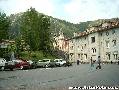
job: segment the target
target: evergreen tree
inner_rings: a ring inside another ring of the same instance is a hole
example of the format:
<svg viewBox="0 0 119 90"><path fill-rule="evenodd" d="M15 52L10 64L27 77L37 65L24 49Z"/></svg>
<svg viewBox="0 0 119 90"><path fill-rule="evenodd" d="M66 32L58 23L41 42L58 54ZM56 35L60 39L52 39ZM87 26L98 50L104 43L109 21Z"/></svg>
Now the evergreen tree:
<svg viewBox="0 0 119 90"><path fill-rule="evenodd" d="M50 38L50 33L49 29L50 23L49 19L44 15L43 14L39 14L34 8L31 8L29 9L25 12L24 13L22 16L21 29L22 38L23 38L28 45L30 45L30 48L34 51L41 50L45 50L49 48Z"/></svg>
<svg viewBox="0 0 119 90"><path fill-rule="evenodd" d="M1 43L2 39L8 39L8 33L9 29L10 21L6 15L5 13L0 12L0 41Z"/></svg>

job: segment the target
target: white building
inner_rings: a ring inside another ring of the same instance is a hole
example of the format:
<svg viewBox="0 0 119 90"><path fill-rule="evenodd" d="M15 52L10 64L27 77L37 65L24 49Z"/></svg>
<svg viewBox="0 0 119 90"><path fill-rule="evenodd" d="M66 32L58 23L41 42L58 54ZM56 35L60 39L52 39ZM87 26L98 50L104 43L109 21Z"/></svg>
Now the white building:
<svg viewBox="0 0 119 90"><path fill-rule="evenodd" d="M119 58L119 19L114 19L107 22L103 22L100 26L95 26L91 27L85 31L81 33L75 34L74 37L69 40L69 60L73 62L74 62L79 59L81 61L85 62L89 62L91 57L94 59L92 60L97 60L98 56L100 56L102 61L107 62L112 62L110 61L117 62Z"/></svg>

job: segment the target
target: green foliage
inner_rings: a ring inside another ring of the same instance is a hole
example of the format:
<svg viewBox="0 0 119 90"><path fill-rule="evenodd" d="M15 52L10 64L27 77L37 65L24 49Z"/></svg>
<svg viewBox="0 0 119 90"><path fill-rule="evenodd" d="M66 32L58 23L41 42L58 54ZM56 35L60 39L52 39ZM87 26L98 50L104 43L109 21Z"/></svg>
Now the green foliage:
<svg viewBox="0 0 119 90"><path fill-rule="evenodd" d="M53 56L49 53L47 53L47 56L45 56L43 55L43 51L30 51L32 52L24 51L26 52L21 52L20 55L20 57L28 60L40 60L48 58L49 59L54 59L57 58Z"/></svg>
<svg viewBox="0 0 119 90"><path fill-rule="evenodd" d="M58 35L60 30L61 31L62 31L66 37L70 38L73 37L73 33L76 32L82 32L86 30L91 22L91 21L84 22L80 22L80 24L75 24L68 22L64 20L61 20L56 18L50 17L51 19L51 24L50 28L52 32L54 35Z"/></svg>
<svg viewBox="0 0 119 90"><path fill-rule="evenodd" d="M28 9L26 12L25 11L21 17L22 18L20 26L21 32L22 37L29 46L30 44L30 49L34 51L42 50L46 51L46 50L50 49L51 44L50 37L50 33L49 29L50 23L48 17L44 16L46 15L40 14L33 8Z"/></svg>
<svg viewBox="0 0 119 90"><path fill-rule="evenodd" d="M52 39L54 35L59 35L59 31L62 31L66 37L72 37L74 32L81 32L86 30L86 29L89 25L91 21L86 22L82 22L79 24L75 24L68 22L64 20L59 20L61 19L54 18L50 16L49 16L39 13L36 11L30 9L24 13L20 13L13 15L10 16L10 20L15 22L12 23L11 30L11 37L15 38L16 36L20 35L20 24L22 24L24 23L20 21L24 20L24 19L29 21L26 22L28 23L27 28L32 29L28 26L31 25L36 24L35 27L35 28L37 27L41 27L41 25L45 26L49 25L48 26L50 29L51 30L47 29L49 30L45 29L50 33L52 33L50 40ZM46 24L43 25L42 21L45 20L45 24L47 22L48 24ZM35 19L31 19L32 18L37 18ZM41 28L37 29L40 30L41 30ZM27 18L25 19L25 18L27 15ZM37 21L35 22L34 22L36 19ZM35 23L31 23L31 21L33 22ZM39 19L37 17L38 15ZM44 18L45 16L46 20ZM29 10L29 15L28 13ZM37 14L32 14L35 13ZM37 22L38 21L39 21L39 23ZM39 25L40 26L36 26L38 25ZM28 19L29 17L30 19ZM31 33L33 33L32 31ZM48 22L47 21L48 19ZM51 47L51 44L50 45Z"/></svg>
<svg viewBox="0 0 119 90"><path fill-rule="evenodd" d="M89 24L93 21L89 21L85 22L80 22L80 24L76 24L76 27L79 28L79 31L82 32L86 30L89 26Z"/></svg>
<svg viewBox="0 0 119 90"><path fill-rule="evenodd" d="M8 51L11 52L16 52L17 49L16 44L11 44L9 45L8 46Z"/></svg>
<svg viewBox="0 0 119 90"><path fill-rule="evenodd" d="M10 21L6 15L5 13L1 13L0 11L0 41L3 39L8 39L8 31L9 29Z"/></svg>
<svg viewBox="0 0 119 90"><path fill-rule="evenodd" d="M10 26L9 33L9 38L12 39L16 39L19 35L20 37L20 26L22 18L21 17L22 13L17 13L19 14L11 14L9 17L10 21L12 22Z"/></svg>
<svg viewBox="0 0 119 90"><path fill-rule="evenodd" d="M50 28L53 34L57 36L59 35L59 31L62 31L66 37L72 37L74 32L79 32L79 28L76 27L75 24L68 22L64 20L61 20L56 18L50 17L51 18L50 22L51 20L51 24Z"/></svg>

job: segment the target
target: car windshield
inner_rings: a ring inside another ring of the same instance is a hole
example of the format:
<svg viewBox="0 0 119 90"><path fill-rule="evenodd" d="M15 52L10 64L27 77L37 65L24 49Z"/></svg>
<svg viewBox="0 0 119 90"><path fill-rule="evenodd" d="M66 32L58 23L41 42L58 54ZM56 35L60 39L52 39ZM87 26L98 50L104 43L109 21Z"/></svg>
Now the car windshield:
<svg viewBox="0 0 119 90"><path fill-rule="evenodd" d="M58 60L55 60L55 62L58 62Z"/></svg>
<svg viewBox="0 0 119 90"><path fill-rule="evenodd" d="M47 62L49 60L44 60L41 62Z"/></svg>
<svg viewBox="0 0 119 90"><path fill-rule="evenodd" d="M55 59L56 62L60 61L61 62L64 60L60 59Z"/></svg>

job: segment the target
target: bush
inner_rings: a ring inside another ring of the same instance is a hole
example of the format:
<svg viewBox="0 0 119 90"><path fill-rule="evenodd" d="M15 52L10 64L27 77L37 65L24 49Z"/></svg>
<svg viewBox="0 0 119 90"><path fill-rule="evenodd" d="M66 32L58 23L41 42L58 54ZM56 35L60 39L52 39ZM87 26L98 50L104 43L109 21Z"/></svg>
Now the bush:
<svg viewBox="0 0 119 90"><path fill-rule="evenodd" d="M30 51L32 52L24 51L26 52L21 52L20 55L21 58L28 60L40 60L48 58L48 59L52 59L57 58L53 56L49 53L48 52L46 56L45 54L44 56L43 51Z"/></svg>

